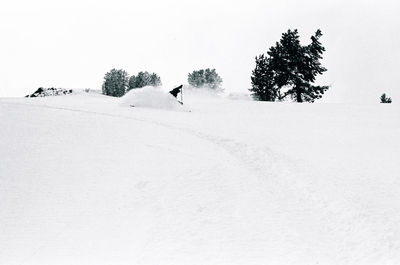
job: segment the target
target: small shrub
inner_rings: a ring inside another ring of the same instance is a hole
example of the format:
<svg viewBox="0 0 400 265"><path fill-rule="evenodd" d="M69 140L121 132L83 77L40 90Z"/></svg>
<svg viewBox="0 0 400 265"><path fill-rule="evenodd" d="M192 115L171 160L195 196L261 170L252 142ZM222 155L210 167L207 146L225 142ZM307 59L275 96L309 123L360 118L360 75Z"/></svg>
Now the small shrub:
<svg viewBox="0 0 400 265"><path fill-rule="evenodd" d="M380 98L382 104L383 103L392 103L392 99L389 97L387 97L385 93L383 93Z"/></svg>

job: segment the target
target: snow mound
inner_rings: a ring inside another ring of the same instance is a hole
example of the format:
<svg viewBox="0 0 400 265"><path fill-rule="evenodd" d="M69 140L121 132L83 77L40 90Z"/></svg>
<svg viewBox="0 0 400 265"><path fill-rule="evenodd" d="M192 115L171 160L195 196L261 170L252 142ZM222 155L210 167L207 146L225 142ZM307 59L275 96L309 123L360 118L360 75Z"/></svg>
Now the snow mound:
<svg viewBox="0 0 400 265"><path fill-rule="evenodd" d="M164 91L161 87L146 86L146 87L135 89L130 90L126 95L122 97L121 104L125 106L138 107L143 107L163 109L176 110L184 110L183 106L179 103L177 99L169 93Z"/></svg>

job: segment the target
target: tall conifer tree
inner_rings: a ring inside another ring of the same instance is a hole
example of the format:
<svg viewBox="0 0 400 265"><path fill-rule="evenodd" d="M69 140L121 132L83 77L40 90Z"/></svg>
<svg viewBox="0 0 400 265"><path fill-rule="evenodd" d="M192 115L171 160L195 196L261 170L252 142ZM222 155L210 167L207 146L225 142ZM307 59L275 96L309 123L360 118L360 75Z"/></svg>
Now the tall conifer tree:
<svg viewBox="0 0 400 265"><path fill-rule="evenodd" d="M313 102L317 99L321 98L323 93L330 87L314 85L317 75L323 74L327 69L322 66L320 61L325 50L319 40L322 35L321 31L317 30L315 34L311 38L311 44L304 46L301 45L297 30L289 30L282 34L281 40L271 47L267 53L269 55L256 58L256 68L253 72L252 81L253 88L249 90L261 100L273 101L277 99L281 100L287 97L289 97L298 102ZM268 88L269 94L275 96L263 98L260 93L263 92L257 87L264 86ZM256 76L264 76L261 79ZM287 91L281 91L284 87ZM269 82L269 86L264 85Z"/></svg>

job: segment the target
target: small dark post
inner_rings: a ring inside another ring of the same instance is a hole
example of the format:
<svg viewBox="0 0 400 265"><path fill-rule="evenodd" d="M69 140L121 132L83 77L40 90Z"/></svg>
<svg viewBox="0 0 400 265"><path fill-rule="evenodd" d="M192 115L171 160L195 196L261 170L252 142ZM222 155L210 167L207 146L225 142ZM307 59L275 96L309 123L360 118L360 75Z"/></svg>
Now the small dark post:
<svg viewBox="0 0 400 265"><path fill-rule="evenodd" d="M181 93L181 102L183 105L183 86L182 84Z"/></svg>

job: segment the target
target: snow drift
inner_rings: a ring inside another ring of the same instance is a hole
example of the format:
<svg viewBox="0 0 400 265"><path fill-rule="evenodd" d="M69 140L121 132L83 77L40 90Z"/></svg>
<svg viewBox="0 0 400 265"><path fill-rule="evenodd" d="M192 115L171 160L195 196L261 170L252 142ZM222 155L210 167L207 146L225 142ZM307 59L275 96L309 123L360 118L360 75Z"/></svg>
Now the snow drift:
<svg viewBox="0 0 400 265"><path fill-rule="evenodd" d="M119 98L92 93L59 97L0 99L0 265L208 265L295 265L304 264L339 265L400 264L400 163L400 108L395 104L354 105L342 104L288 104L259 102L184 94L194 112L164 111L158 107L176 108L175 99L149 87L129 94L126 104L143 104L151 108L121 107ZM154 93L159 102L154 105Z"/></svg>
<svg viewBox="0 0 400 265"><path fill-rule="evenodd" d="M183 106L179 103L177 99L168 92L166 92L160 87L147 86L145 87L131 90L124 95L121 100L121 104L125 106L154 108L172 110L184 110Z"/></svg>

